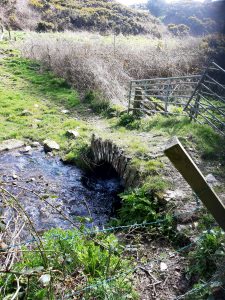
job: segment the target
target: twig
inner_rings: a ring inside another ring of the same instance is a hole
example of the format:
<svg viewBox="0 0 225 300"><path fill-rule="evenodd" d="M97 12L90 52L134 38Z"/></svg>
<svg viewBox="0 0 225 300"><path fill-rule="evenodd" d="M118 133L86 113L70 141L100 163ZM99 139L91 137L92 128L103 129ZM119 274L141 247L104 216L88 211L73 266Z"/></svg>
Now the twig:
<svg viewBox="0 0 225 300"><path fill-rule="evenodd" d="M31 232L34 238L36 237L39 243L38 246L39 249L42 257L43 258L43 262L46 268L48 264L48 261L46 256L42 251L43 248L44 250L44 247L40 238L36 231L36 230L26 211L22 206L18 200L15 196L5 189L1 187L1 190L5 193L9 195L15 202L19 207L25 216L26 216L27 220L31 227L34 233Z"/></svg>
<svg viewBox="0 0 225 300"><path fill-rule="evenodd" d="M12 300L16 299L17 296L21 288L19 281L19 278L18 280L17 276L15 276L16 278L17 284L17 289L14 295L11 299Z"/></svg>
<svg viewBox="0 0 225 300"><path fill-rule="evenodd" d="M47 203L47 205L48 205L53 209L59 213L59 214L63 216L64 219L68 221L74 226L76 226L76 224L69 218L60 210L49 202L47 199L40 197L40 195L34 191L24 187L17 185L18 188L22 189L31 193L38 197L40 199Z"/></svg>

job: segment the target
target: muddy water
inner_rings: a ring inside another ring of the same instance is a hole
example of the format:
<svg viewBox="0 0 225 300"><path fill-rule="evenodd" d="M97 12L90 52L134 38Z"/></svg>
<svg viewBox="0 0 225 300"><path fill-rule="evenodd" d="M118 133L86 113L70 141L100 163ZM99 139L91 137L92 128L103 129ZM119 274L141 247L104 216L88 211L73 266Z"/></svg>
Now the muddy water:
<svg viewBox="0 0 225 300"><path fill-rule="evenodd" d="M107 177L107 179L101 179L93 176L89 177L76 166L64 164L59 158L50 156L41 149L34 149L25 154L21 149L0 154L0 175L1 181L6 183L5 188L17 197L20 202L31 218L37 230L42 231L55 227L68 228L72 227L71 223L46 203L46 200L59 210L71 220L76 221L77 216L92 218L90 222L85 225L90 226L95 225L100 227L106 223L114 213L115 207L118 202L117 193L122 190L119 179L115 177ZM11 217L14 211L7 206L2 210L7 221ZM3 206L3 195L0 195L0 205ZM44 200L39 199L44 198Z"/></svg>

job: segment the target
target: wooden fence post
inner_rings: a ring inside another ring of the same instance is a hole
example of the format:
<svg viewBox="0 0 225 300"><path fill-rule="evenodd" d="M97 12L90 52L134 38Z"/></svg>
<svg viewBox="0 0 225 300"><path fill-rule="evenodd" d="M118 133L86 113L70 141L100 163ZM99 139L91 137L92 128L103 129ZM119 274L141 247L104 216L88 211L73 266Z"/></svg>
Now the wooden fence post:
<svg viewBox="0 0 225 300"><path fill-rule="evenodd" d="M132 82L131 80L129 88L128 103L128 115L129 113L131 108L131 104L132 90Z"/></svg>
<svg viewBox="0 0 225 300"><path fill-rule="evenodd" d="M191 110L190 113L190 120L192 121L194 118L194 122L197 118L199 113L199 109L200 95L198 92L197 94L194 105Z"/></svg>
<svg viewBox="0 0 225 300"><path fill-rule="evenodd" d="M180 142L177 137L175 137L168 141L164 151L165 154L170 160L176 168L181 174L204 204L211 213L223 230L225 230L225 206L219 198L208 184L205 179L201 172L193 161Z"/></svg>
<svg viewBox="0 0 225 300"><path fill-rule="evenodd" d="M133 114L138 117L140 117L142 115L141 108L142 103L143 99L143 92L141 88L137 87L138 88L135 88L134 104L133 105Z"/></svg>
<svg viewBox="0 0 225 300"><path fill-rule="evenodd" d="M165 115L169 114L168 113L168 108L169 98L171 91L171 84L170 86L171 82L170 79L167 84L166 92L165 105Z"/></svg>
<svg viewBox="0 0 225 300"><path fill-rule="evenodd" d="M4 36L4 29L3 25L0 24L0 32L1 30L0 37L0 41L2 41Z"/></svg>

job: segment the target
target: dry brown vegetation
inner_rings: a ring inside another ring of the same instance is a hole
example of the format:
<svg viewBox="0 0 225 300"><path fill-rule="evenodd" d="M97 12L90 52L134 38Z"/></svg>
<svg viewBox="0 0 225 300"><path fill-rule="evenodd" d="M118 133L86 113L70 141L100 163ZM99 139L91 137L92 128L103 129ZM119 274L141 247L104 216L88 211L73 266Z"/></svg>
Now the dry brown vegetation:
<svg viewBox="0 0 225 300"><path fill-rule="evenodd" d="M202 38L187 37L185 38L177 38L169 36L161 39L145 36L133 37L117 36L114 44L114 37L84 32L68 33L61 34L32 34L21 44L22 54L27 58L33 59L42 62L45 67L50 69L59 76L64 78L83 94L90 90L97 90L113 102L120 102L124 100L127 93L129 81L132 79L139 79L157 77L161 77L199 73L205 59L203 54L205 50L204 44Z"/></svg>

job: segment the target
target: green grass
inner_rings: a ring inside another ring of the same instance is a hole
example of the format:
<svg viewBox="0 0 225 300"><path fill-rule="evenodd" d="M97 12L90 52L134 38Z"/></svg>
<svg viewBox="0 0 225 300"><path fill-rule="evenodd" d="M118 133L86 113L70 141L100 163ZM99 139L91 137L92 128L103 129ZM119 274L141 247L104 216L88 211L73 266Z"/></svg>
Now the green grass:
<svg viewBox="0 0 225 300"><path fill-rule="evenodd" d="M145 174L145 176L148 175L157 175L159 172L164 166L163 162L160 162L162 161L156 159L154 160L143 160L136 158L135 157L132 161L132 166L135 166L139 168L140 172Z"/></svg>
<svg viewBox="0 0 225 300"><path fill-rule="evenodd" d="M69 116L61 112L64 108L68 109L73 113L75 108L79 107L79 94L73 89L62 79L55 76L50 72L42 72L39 64L19 57L15 51L11 51L14 56L2 60L0 66L1 75L0 90L1 107L0 114L0 141L12 138L37 141L41 142L46 139L52 139L59 143L61 149L61 153L65 154L70 152L73 148L74 157L78 154L77 148L86 141L89 135L89 129L86 123L77 119L70 114ZM66 136L66 130L77 128L80 136L76 141ZM23 116L23 110L29 111L29 115ZM3 43L3 51L6 44Z"/></svg>
<svg viewBox="0 0 225 300"><path fill-rule="evenodd" d="M207 125L202 125L194 122L190 122L189 118L183 117L170 117L166 118L161 116L157 116L151 119L145 123L145 122L141 125L141 129L148 131L152 129L158 130L166 133L171 136L176 135L180 138L181 141L188 145L196 145L197 149L201 153L203 158L212 159L225 159L223 150L225 146L225 142L223 138Z"/></svg>
<svg viewBox="0 0 225 300"><path fill-rule="evenodd" d="M82 137L86 136L87 127L85 123L68 117L61 113L57 107L49 107L48 104L42 101L37 97L26 92L21 92L17 90L11 90L11 91L0 88L1 107L0 116L0 140L4 140L12 138L32 140L35 141L42 141L47 138L52 139L59 143L63 150L65 150L69 147L75 146L75 141L73 141L66 136L66 130L79 127L79 132ZM21 116L23 110L27 110L32 114L28 116Z"/></svg>
<svg viewBox="0 0 225 300"><path fill-rule="evenodd" d="M63 104L69 107L73 107L79 104L79 97L78 93L67 84L65 80L61 78L57 78L53 73L49 72L41 72L41 67L39 63L18 57L10 58L5 59L5 63L4 64L8 71L9 71L14 75L27 81L32 85L32 89L34 93L44 94L47 97L53 98L56 103Z"/></svg>
<svg viewBox="0 0 225 300"><path fill-rule="evenodd" d="M189 118L185 117L165 117L160 115L156 115L145 119L137 120L132 116L123 115L119 120L118 123L119 126L124 126L129 129L135 129L139 131L152 132L168 136L168 137L177 136L185 146L195 146L204 159L214 159L225 160L225 156L223 150L225 146L225 140L210 127L207 125L202 125L194 122L190 122Z"/></svg>
<svg viewBox="0 0 225 300"><path fill-rule="evenodd" d="M25 275L20 276L21 287L20 290L29 300L38 299L58 299L62 297L63 289L67 295L74 291L78 291L90 285L97 285L94 289L83 291L78 295L87 299L105 299L105 294L108 293L108 299L137 299L137 295L134 290L131 283L131 276L127 273L125 281L122 275L111 282L104 282L107 279L126 272L132 268L132 261L123 256L123 246L114 235L97 234L94 239L87 238L87 235L76 229L69 230L53 229L44 233L42 243L42 251L46 256L48 264L44 267L45 263L41 254L32 250L38 250L34 246L30 251L30 247L22 246L23 254L18 262L16 262L13 269ZM0 297L0 299L5 299L5 295L12 296L15 292L16 288L14 275L0 274L0 285L5 287ZM48 274L52 280L45 286L41 284L40 279L42 274ZM105 283L99 285L99 280ZM29 273L34 275L29 277Z"/></svg>

